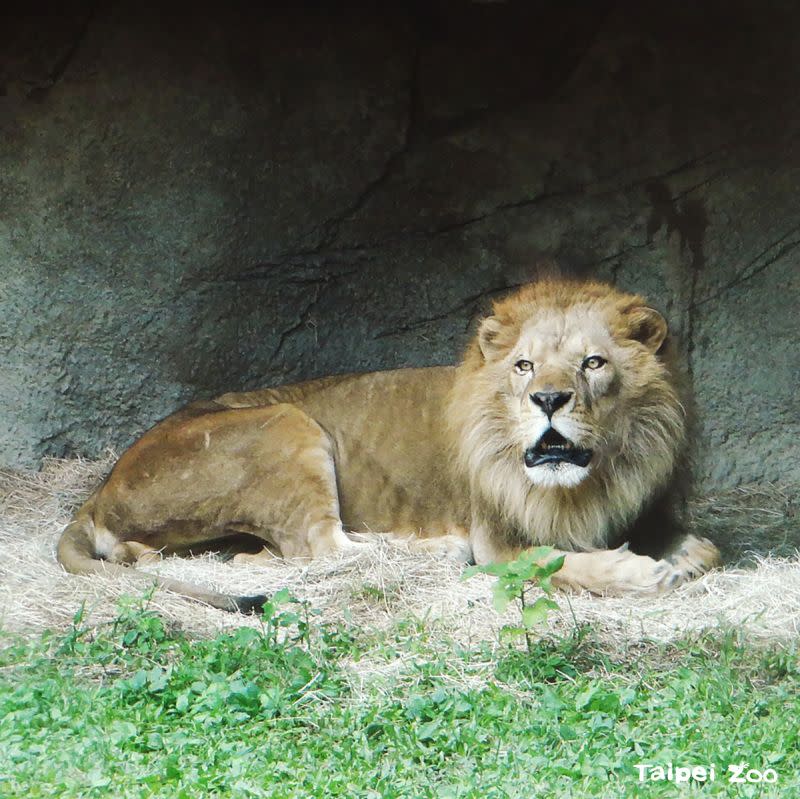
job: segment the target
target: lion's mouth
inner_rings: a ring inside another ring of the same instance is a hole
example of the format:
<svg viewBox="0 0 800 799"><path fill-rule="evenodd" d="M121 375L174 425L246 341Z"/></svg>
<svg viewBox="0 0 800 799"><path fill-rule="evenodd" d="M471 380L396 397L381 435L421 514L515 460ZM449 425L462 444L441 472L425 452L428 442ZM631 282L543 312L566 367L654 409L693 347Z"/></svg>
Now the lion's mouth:
<svg viewBox="0 0 800 799"><path fill-rule="evenodd" d="M581 467L586 467L589 463L593 454L592 450L578 447L551 427L542 436L535 445L525 450L524 457L525 466L529 468L546 464L569 463Z"/></svg>

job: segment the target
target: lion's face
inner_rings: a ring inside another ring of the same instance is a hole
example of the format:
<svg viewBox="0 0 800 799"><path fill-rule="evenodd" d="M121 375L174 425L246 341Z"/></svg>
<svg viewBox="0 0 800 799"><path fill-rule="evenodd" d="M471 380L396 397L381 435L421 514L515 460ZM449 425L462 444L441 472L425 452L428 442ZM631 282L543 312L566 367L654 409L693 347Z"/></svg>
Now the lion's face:
<svg viewBox="0 0 800 799"><path fill-rule="evenodd" d="M642 306L620 310L615 304L591 300L563 306L537 307L512 319L500 312L484 321L478 338L485 361L482 368L496 388L494 413L503 420L507 435L514 443L516 456L529 481L537 486L572 488L584 482L592 473L613 468L614 457L623 452L632 437L632 425L646 423L648 395L653 387L667 387L664 369L656 354L666 335L666 323L657 312ZM664 396L649 398L663 405Z"/></svg>
<svg viewBox="0 0 800 799"><path fill-rule="evenodd" d="M525 323L518 340L499 365L507 372L509 419L515 421L520 444L524 452L523 463L530 481L538 485L575 486L587 477L596 461L608 448L613 419L623 385L620 374L625 368L625 350L617 345L599 313L586 308L573 308L564 312L550 311Z"/></svg>

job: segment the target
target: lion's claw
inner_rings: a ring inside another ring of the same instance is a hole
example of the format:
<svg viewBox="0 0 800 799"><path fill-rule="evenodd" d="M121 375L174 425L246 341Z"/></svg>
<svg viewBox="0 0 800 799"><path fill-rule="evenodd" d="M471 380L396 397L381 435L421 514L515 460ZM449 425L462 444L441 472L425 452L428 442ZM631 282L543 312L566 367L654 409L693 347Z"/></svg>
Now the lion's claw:
<svg viewBox="0 0 800 799"><path fill-rule="evenodd" d="M721 564L721 558L718 548L707 538L700 539L690 534L685 538L679 551L668 556L668 560L676 570L682 574L686 580L696 578Z"/></svg>

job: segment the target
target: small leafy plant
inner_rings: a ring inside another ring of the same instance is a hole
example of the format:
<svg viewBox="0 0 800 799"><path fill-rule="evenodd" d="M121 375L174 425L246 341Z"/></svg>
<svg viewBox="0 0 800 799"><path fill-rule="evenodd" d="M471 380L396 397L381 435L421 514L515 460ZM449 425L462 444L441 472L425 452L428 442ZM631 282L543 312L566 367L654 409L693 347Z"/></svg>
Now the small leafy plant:
<svg viewBox="0 0 800 799"><path fill-rule="evenodd" d="M548 596L553 592L551 576L563 566L565 556L561 555L544 562L553 551L551 547L542 546L524 551L518 558L508 562L468 567L464 573L464 580L479 573L495 576L497 580L493 587L493 603L498 613L503 613L512 601L516 601L520 608L520 625L505 625L500 632L504 635L509 636L524 635L528 651L532 653L533 645L531 634L534 627L546 619L549 612L559 608L558 604ZM531 592L543 592L542 596L532 600Z"/></svg>
<svg viewBox="0 0 800 799"><path fill-rule="evenodd" d="M291 643L296 643L310 648L311 642L311 623L310 616L312 612L309 602L298 599L291 594L287 588L282 588L275 593L270 600L264 603L262 610L261 619L264 626L263 633L268 643L274 647L285 646ZM294 605L298 610L285 609L281 611L281 606ZM296 634L292 634L292 629L296 629Z"/></svg>

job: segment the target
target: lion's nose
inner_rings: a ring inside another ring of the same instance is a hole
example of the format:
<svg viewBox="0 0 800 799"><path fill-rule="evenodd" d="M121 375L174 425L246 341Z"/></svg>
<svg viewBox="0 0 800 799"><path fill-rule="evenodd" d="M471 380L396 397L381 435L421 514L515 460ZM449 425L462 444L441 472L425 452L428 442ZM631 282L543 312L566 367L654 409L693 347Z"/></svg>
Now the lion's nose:
<svg viewBox="0 0 800 799"><path fill-rule="evenodd" d="M537 392L529 396L533 403L542 409L549 419L556 411L568 403L573 396L573 392L566 391L562 392L556 391L549 391L545 392Z"/></svg>

